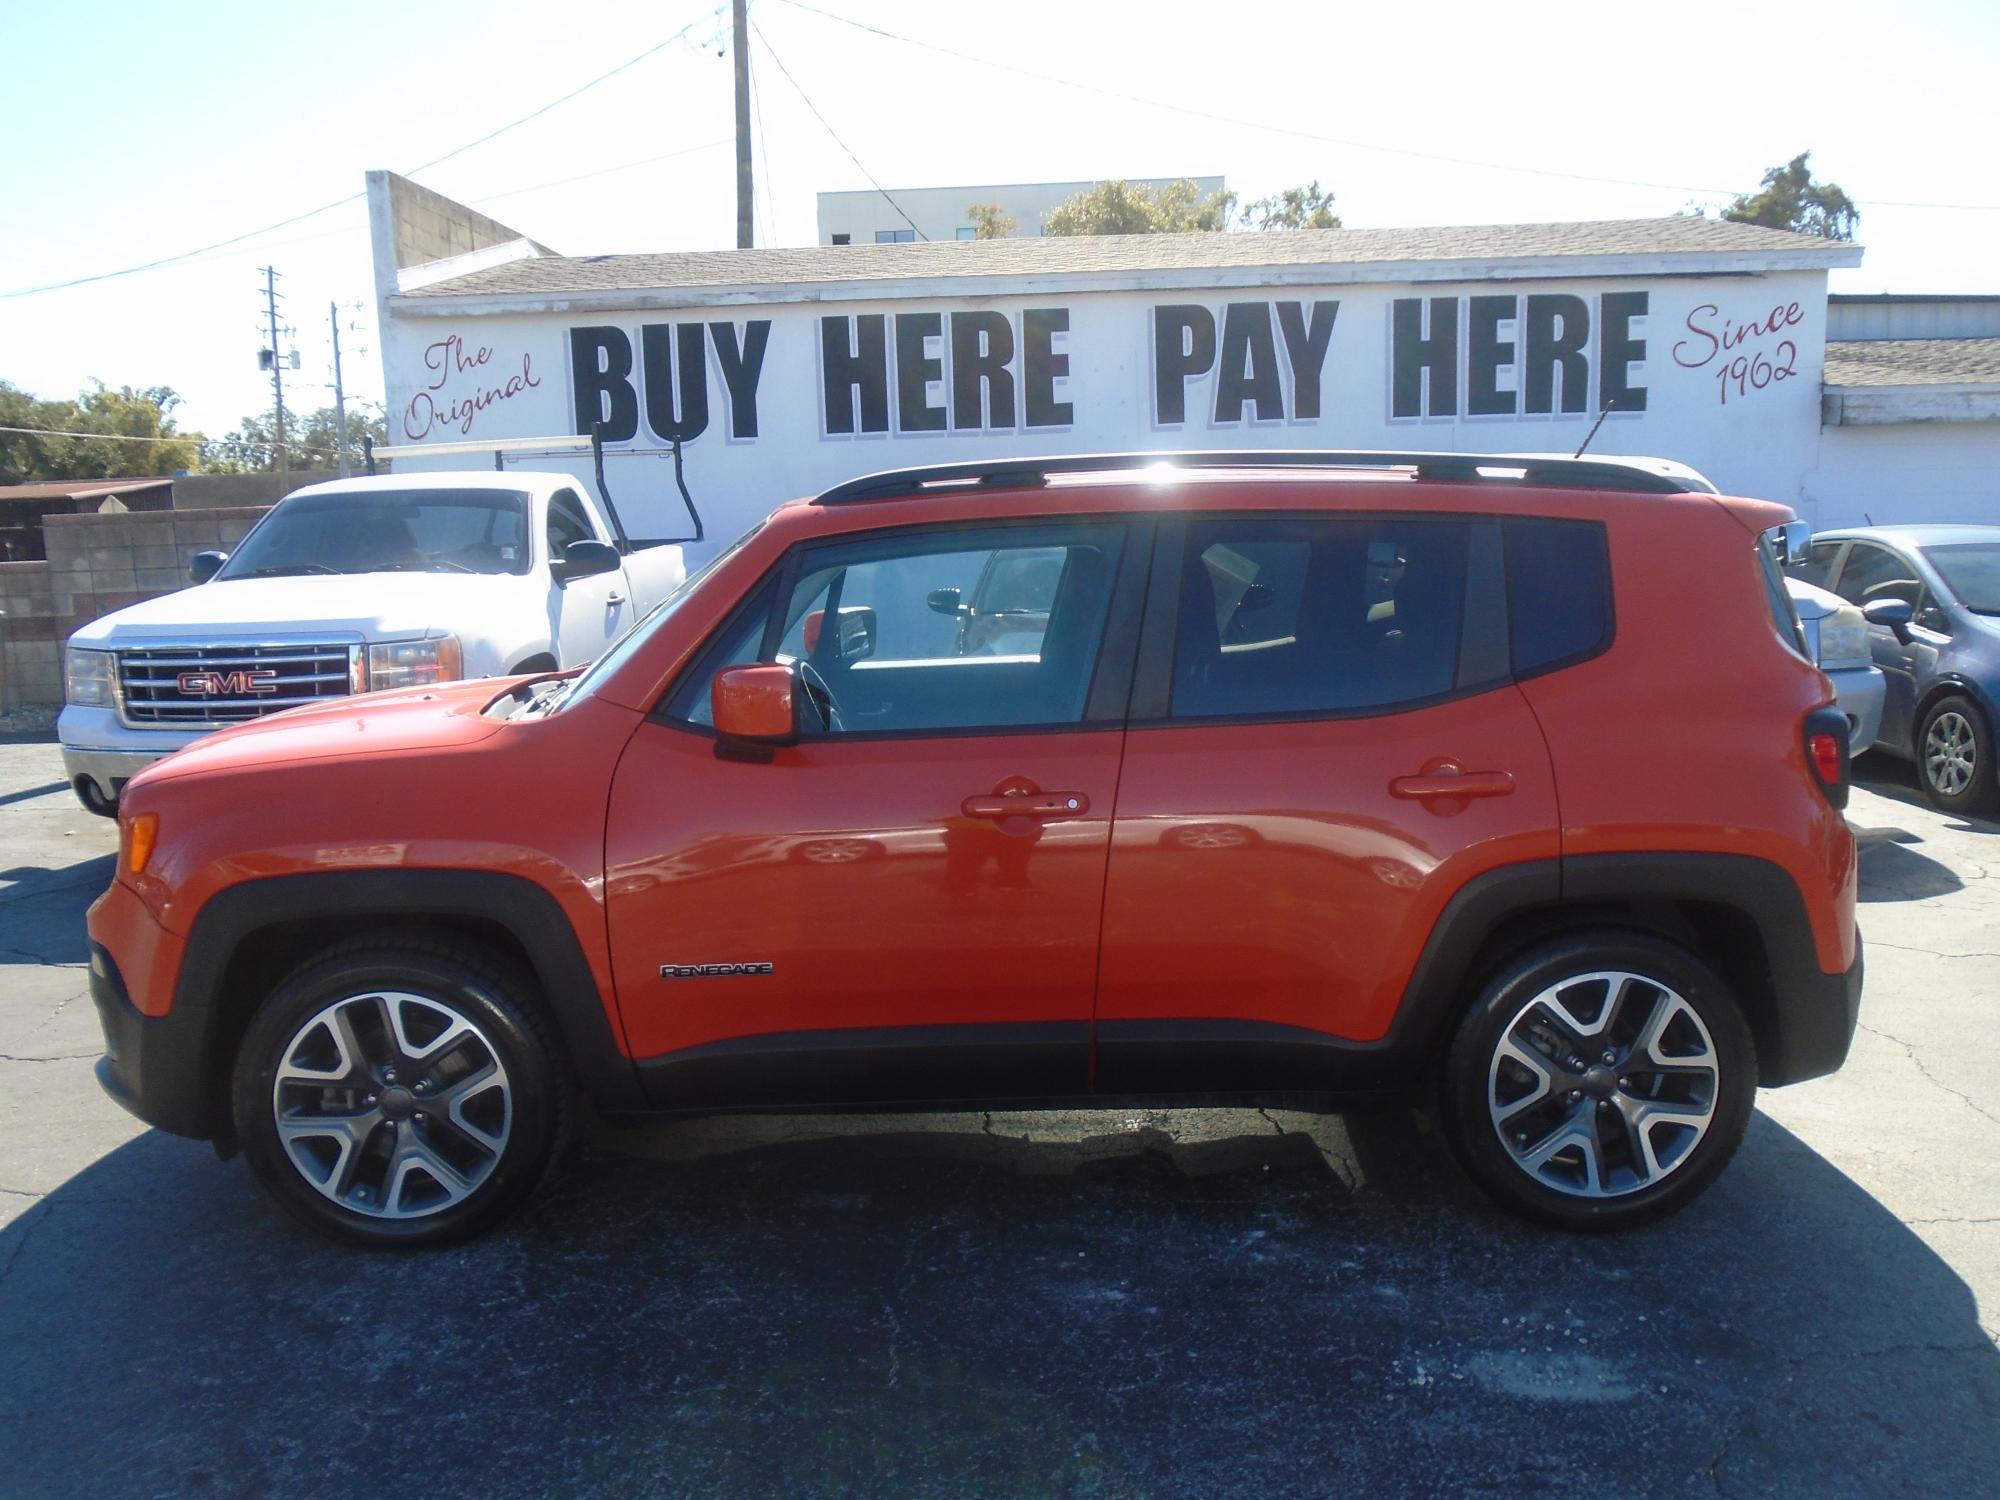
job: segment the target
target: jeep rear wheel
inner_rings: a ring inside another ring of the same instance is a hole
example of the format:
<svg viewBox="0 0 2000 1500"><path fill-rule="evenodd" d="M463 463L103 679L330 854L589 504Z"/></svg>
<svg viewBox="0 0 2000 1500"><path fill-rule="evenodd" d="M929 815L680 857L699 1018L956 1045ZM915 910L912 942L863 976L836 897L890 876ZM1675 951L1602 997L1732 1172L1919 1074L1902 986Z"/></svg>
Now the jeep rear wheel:
<svg viewBox="0 0 2000 1500"><path fill-rule="evenodd" d="M323 1233L357 1244L437 1245L479 1233L531 1192L545 1174L565 1129L568 1103L560 1069L526 992L471 948L417 941L393 946L355 945L331 951L300 968L280 984L255 1018L239 1052L232 1093L236 1127L246 1158L284 1207Z"/></svg>
<svg viewBox="0 0 2000 1500"><path fill-rule="evenodd" d="M1612 1229L1647 1222L1683 1207L1717 1176L1739 1144L1754 1104L1756 1061L1749 1029L1722 982L1691 953L1648 935L1606 932L1552 942L1517 959L1490 982L1465 1019L1447 1055L1442 1101L1447 1134L1457 1155L1480 1186L1502 1204L1541 1222L1567 1229Z"/></svg>

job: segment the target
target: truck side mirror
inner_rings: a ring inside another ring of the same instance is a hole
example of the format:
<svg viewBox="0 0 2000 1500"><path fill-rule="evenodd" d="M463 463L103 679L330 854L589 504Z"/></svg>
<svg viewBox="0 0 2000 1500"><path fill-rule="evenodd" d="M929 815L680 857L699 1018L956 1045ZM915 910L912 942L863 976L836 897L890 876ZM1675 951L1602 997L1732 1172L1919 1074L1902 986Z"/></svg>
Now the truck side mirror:
<svg viewBox="0 0 2000 1500"><path fill-rule="evenodd" d="M798 739L796 678L792 666L757 664L727 667L717 673L711 685L712 720L717 733L725 739L770 746L791 744Z"/></svg>
<svg viewBox="0 0 2000 1500"><path fill-rule="evenodd" d="M616 548L604 542L593 540L577 540L568 544L563 557L551 562L551 575L558 586L565 586L571 581L614 571L621 566L622 559Z"/></svg>
<svg viewBox="0 0 2000 1500"><path fill-rule="evenodd" d="M190 561L188 571L193 584L201 584L210 580L228 560L229 552L211 549L197 552Z"/></svg>

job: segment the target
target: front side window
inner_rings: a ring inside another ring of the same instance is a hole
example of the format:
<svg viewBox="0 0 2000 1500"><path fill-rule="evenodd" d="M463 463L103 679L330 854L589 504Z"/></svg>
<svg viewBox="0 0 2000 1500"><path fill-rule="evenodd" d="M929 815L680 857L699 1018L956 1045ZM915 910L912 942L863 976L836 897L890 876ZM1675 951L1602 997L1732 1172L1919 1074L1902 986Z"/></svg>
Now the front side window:
<svg viewBox="0 0 2000 1500"><path fill-rule="evenodd" d="M1863 607L1880 599L1900 599L1917 608L1923 588L1913 566L1895 553L1869 543L1857 542L1852 547L1840 575L1836 592L1849 602Z"/></svg>
<svg viewBox="0 0 2000 1500"><path fill-rule="evenodd" d="M579 498L571 490L558 491L551 499L548 513L547 536L551 560L563 559L570 542L598 539L596 531L590 522Z"/></svg>
<svg viewBox="0 0 2000 1500"><path fill-rule="evenodd" d="M668 717L706 726L713 675L724 666L762 660L797 666L808 706L800 716L806 737L964 731L1080 723L1103 635L1123 537L1121 525L1085 524L885 534L806 549L774 619L767 610L728 626L669 700Z"/></svg>
<svg viewBox="0 0 2000 1500"><path fill-rule="evenodd" d="M1186 534L1170 710L1175 718L1258 717L1376 711L1432 700L1506 675L1496 526L1492 523L1406 518L1320 520L1221 518L1191 523Z"/></svg>
<svg viewBox="0 0 2000 1500"><path fill-rule="evenodd" d="M402 491L374 489L286 498L252 531L216 576L225 579L327 573L348 574L393 571L499 574L525 574L529 566L527 495L508 491L421 488Z"/></svg>

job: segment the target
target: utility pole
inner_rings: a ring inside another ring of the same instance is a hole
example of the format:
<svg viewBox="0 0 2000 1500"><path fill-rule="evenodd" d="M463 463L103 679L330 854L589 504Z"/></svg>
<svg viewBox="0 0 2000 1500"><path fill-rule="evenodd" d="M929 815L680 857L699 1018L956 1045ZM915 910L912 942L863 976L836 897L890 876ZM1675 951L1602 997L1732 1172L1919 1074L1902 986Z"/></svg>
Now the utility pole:
<svg viewBox="0 0 2000 1500"><path fill-rule="evenodd" d="M330 317L332 336L333 375L338 453L338 471L341 478L348 478L350 473L348 432L344 403L339 332L339 307L337 303L330 303Z"/></svg>
<svg viewBox="0 0 2000 1500"><path fill-rule="evenodd" d="M737 183L737 248L751 248L754 242L753 207L753 181L751 161L751 108L749 88L747 0L732 0L734 47L735 132Z"/></svg>
<svg viewBox="0 0 2000 1500"><path fill-rule="evenodd" d="M264 268L275 407L275 456L277 472L282 478L289 472L285 440L285 425L282 383L282 362L278 339L276 277L274 269L268 266Z"/></svg>

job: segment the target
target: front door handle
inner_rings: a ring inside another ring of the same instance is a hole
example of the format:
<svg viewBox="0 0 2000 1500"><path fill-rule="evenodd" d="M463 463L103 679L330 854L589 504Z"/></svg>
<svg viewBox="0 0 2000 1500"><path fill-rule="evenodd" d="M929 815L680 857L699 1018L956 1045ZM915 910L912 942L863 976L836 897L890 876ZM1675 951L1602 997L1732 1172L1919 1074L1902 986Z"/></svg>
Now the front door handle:
<svg viewBox="0 0 2000 1500"><path fill-rule="evenodd" d="M1450 761L1439 765L1427 766L1422 774L1395 778L1389 784L1390 794L1398 798L1417 800L1503 796L1511 793L1515 784L1511 773L1495 771L1477 772L1466 771Z"/></svg>
<svg viewBox="0 0 2000 1500"><path fill-rule="evenodd" d="M1050 819L1077 816L1089 810L1088 796L1080 792L1027 793L967 797L962 804L962 811L967 817L999 820L1012 817Z"/></svg>
<svg viewBox="0 0 2000 1500"><path fill-rule="evenodd" d="M607 595L605 600L607 607L616 607L626 602L626 595L614 592Z"/></svg>

